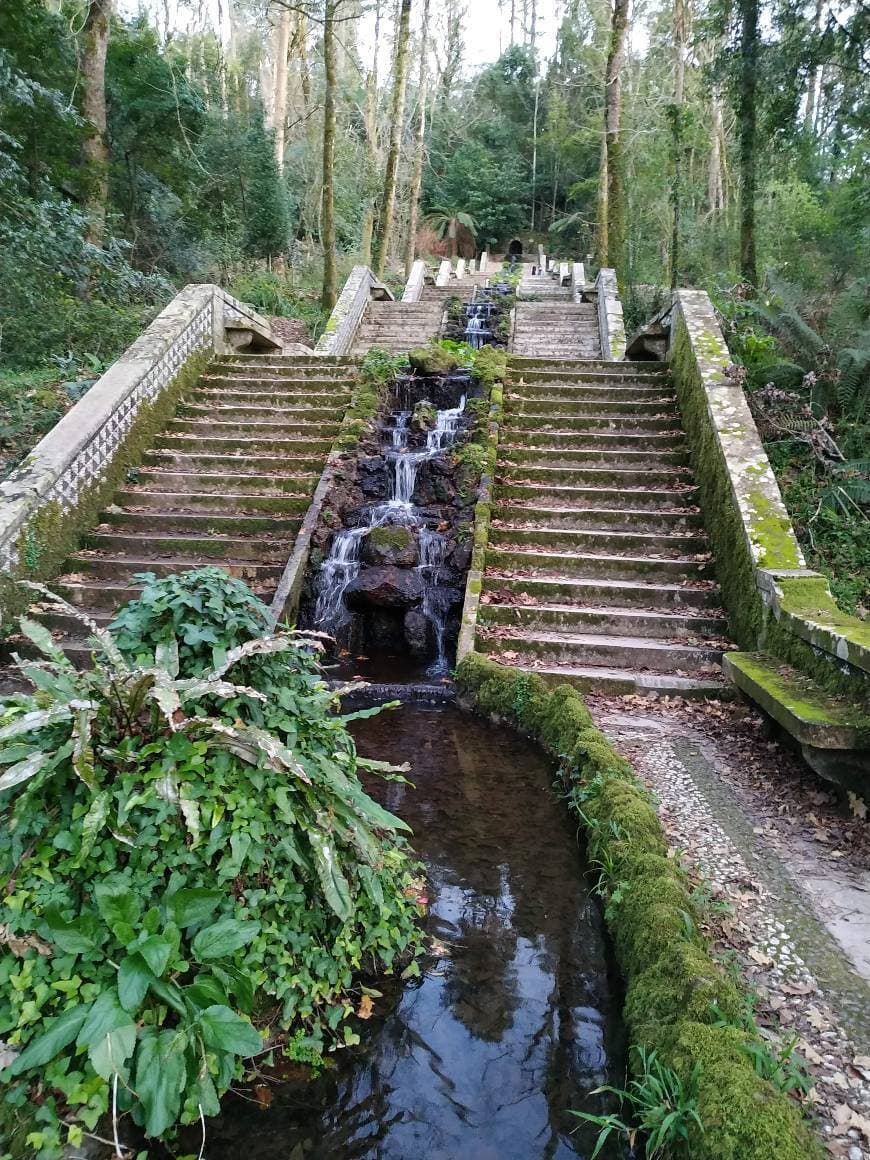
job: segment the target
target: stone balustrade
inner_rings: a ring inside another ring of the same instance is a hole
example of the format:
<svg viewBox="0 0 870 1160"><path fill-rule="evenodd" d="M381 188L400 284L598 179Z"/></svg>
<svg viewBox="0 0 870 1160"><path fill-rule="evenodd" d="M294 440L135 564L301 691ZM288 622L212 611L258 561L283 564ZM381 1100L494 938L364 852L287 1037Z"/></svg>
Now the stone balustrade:
<svg viewBox="0 0 870 1160"><path fill-rule="evenodd" d="M625 357L626 337L622 305L619 294L615 270L603 267L599 272L595 285L597 292L597 302L600 336L601 357L606 360L619 360Z"/></svg>
<svg viewBox="0 0 870 1160"><path fill-rule="evenodd" d="M315 349L318 355L343 355L349 352L367 307L373 296L393 300L393 295L378 279L368 266L358 265L353 268L345 284Z"/></svg>

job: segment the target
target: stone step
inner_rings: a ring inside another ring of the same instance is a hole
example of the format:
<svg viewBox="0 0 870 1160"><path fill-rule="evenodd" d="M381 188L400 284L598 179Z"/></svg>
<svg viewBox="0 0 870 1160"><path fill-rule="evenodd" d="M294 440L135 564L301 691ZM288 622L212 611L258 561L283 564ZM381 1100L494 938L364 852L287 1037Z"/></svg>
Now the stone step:
<svg viewBox="0 0 870 1160"><path fill-rule="evenodd" d="M600 401L583 399L574 401L570 399L556 398L549 401L511 393L505 399L505 410L508 415L526 418L537 417L550 418L557 416L582 418L596 416L618 418L622 416L669 418L673 426L679 426L679 420L673 399L663 399L652 401Z"/></svg>
<svg viewBox="0 0 870 1160"><path fill-rule="evenodd" d="M155 558L148 555L141 540L137 538L138 554L134 556L122 555L74 555L65 562L67 570L58 583L62 589L67 589L81 578L90 581L99 580L114 585L127 581L136 574L153 573L160 577L207 566L219 565L230 575L260 586L277 583L283 571L283 563L265 563L249 560L217 559L213 556L177 556L166 558Z"/></svg>
<svg viewBox="0 0 870 1160"><path fill-rule="evenodd" d="M597 383L565 383L561 382L547 383L524 382L510 382L507 391L508 398L518 395L528 399L540 399L547 400L561 398L572 400L584 400L626 402L641 402L666 398L674 405L676 396L666 383L651 385L605 385Z"/></svg>
<svg viewBox="0 0 870 1160"><path fill-rule="evenodd" d="M477 623L482 625L515 626L529 632L535 631L590 632L611 635L686 641L697 643L704 637L718 637L725 629L725 620L690 609L679 612L572 604L543 604L533 605L499 604L494 601L481 606Z"/></svg>
<svg viewBox="0 0 870 1160"><path fill-rule="evenodd" d="M228 559L269 563L286 561L294 537L285 535L270 537L206 534L198 536L194 534L188 535L150 534L145 536L132 529L129 533L92 531L83 536L84 550L71 557L78 562L91 551L113 556L146 554L158 558L197 556L214 561Z"/></svg>
<svg viewBox="0 0 870 1160"><path fill-rule="evenodd" d="M669 374L659 372L623 371L619 363L603 364L593 361L586 365L576 363L571 365L554 362L552 366L539 360L528 360L536 364L520 370L512 366L508 378L508 384L512 386L517 383L536 384L567 384L642 385L660 386L670 382Z"/></svg>
<svg viewBox="0 0 870 1160"><path fill-rule="evenodd" d="M682 469L664 470L581 467L574 468L500 464L497 469L501 475L496 477L497 482L516 483L538 482L553 485L596 485L609 487L618 492L627 488L658 487L681 483L687 478Z"/></svg>
<svg viewBox="0 0 870 1160"><path fill-rule="evenodd" d="M214 472L198 471L161 470L155 467L144 467L136 470L136 482L148 490L147 494L161 494L167 491L219 494L225 487L230 493L241 493L247 499L253 497L283 501L287 497L308 497L320 475L320 471L301 471L279 475L262 472L239 473L235 469L246 465L233 457L211 457L219 460L217 468L226 466L227 470ZM179 457L172 456L170 462L176 463ZM286 460L276 461L286 467Z"/></svg>
<svg viewBox="0 0 870 1160"><path fill-rule="evenodd" d="M281 516L303 516L309 505L308 496L278 495L274 496L239 493L211 493L204 491L149 491L141 489L120 490L115 497L115 503L128 512L143 510L166 513L181 512L206 512L242 515L266 515L270 513Z"/></svg>
<svg viewBox="0 0 870 1160"><path fill-rule="evenodd" d="M560 358L551 359L534 356L522 356L511 354L508 357L508 370L510 374L528 369L540 369L555 372L565 369L573 371L613 372L620 376L630 376L638 372L644 374L654 374L667 378L670 372L667 364L638 360L619 361L596 359L582 361Z"/></svg>
<svg viewBox="0 0 870 1160"><path fill-rule="evenodd" d="M702 582L695 586L683 584L653 583L635 580L621 580L610 577L587 579L563 577L526 576L514 578L500 576L488 564L482 589L493 600L506 600L512 593L520 604L523 596L527 595L542 602L581 607L598 606L661 611L666 608L683 613L689 611L696 613L718 609L719 592L714 583Z"/></svg>
<svg viewBox="0 0 870 1160"><path fill-rule="evenodd" d="M531 411L509 412L505 417L503 425L506 431L541 431L609 433L637 433L682 434L677 414L657 416L606 413L602 414L567 414L556 411L546 413Z"/></svg>
<svg viewBox="0 0 870 1160"><path fill-rule="evenodd" d="M621 466L635 470L645 467L659 469L688 468L689 458L687 451L653 448L647 450L592 446L586 445L558 447L536 446L523 451L513 447L500 447L498 465L517 467L525 465L540 467L558 467L583 469L590 466Z"/></svg>
<svg viewBox="0 0 870 1160"><path fill-rule="evenodd" d="M628 508L661 511L665 510L682 511L697 498L697 486L688 483L672 490L638 486L633 488L567 484L560 486L543 483L513 484L504 483L497 487L496 495L499 503L510 500L533 504L544 503L564 507L617 509L624 505Z"/></svg>
<svg viewBox="0 0 870 1160"><path fill-rule="evenodd" d="M588 549L594 552L609 551L615 554L644 555L651 559L683 557L685 564L691 564L694 556L707 556L708 543L703 533L686 533L678 531L670 535L652 532L576 527L570 528L550 527L504 526L500 523L490 528L490 545L507 549L517 547L525 549L540 545L544 551L571 551Z"/></svg>
<svg viewBox="0 0 870 1160"><path fill-rule="evenodd" d="M211 365L215 366L255 366L272 365L280 367L294 367L302 369L311 368L354 368L356 364L352 357L345 355L321 354L297 354L291 355L268 353L239 353L218 356Z"/></svg>
<svg viewBox="0 0 870 1160"><path fill-rule="evenodd" d="M301 414L313 411L326 410L332 415L343 415L350 400L350 395L324 391L309 391L302 394L277 393L270 388L262 391L239 391L203 388L198 388L185 397L185 405L190 404L206 406L217 405L221 406L228 405L260 409L277 409L283 411L297 411Z"/></svg>
<svg viewBox="0 0 870 1160"><path fill-rule="evenodd" d="M53 588L70 603L81 608L90 615L110 620L116 609L140 595L144 588L140 584L115 583L90 579L73 580L68 578L51 584Z"/></svg>
<svg viewBox="0 0 870 1160"><path fill-rule="evenodd" d="M172 434L196 436L200 440L209 442L224 439L236 444L241 438L257 445L270 446L276 440L292 439L307 442L311 439L333 441L340 428L340 421L294 421L291 417L284 421L268 422L245 420L223 420L214 417L210 419L202 418L183 418L170 420L165 431ZM237 433L236 438L232 438L233 431Z"/></svg>
<svg viewBox="0 0 870 1160"><path fill-rule="evenodd" d="M604 666L667 673L682 676L716 677L720 672L722 649L667 642L645 637L613 637L591 633L535 632L517 629L506 633L501 630L497 636L489 636L484 629L477 636L478 647L485 653L514 652L519 660L535 661L540 660L552 665Z"/></svg>
<svg viewBox="0 0 870 1160"><path fill-rule="evenodd" d="M654 450L682 450L686 447L683 432L668 433L605 431L589 434L573 431L561 431L544 428L529 429L505 424L498 450L507 452L516 449L529 449L539 447L543 449L558 448L578 451L591 444L597 449L632 451L640 448Z"/></svg>
<svg viewBox="0 0 870 1160"><path fill-rule="evenodd" d="M312 391L319 391L333 397L339 392L343 398L349 398L348 379L336 379L329 376L321 376L317 378L280 378L264 374L258 375L244 374L246 375L204 375L200 380L200 387L221 387L225 390L250 390L248 392L261 394L269 391L282 394L295 394L300 398L306 398Z"/></svg>
<svg viewBox="0 0 870 1160"><path fill-rule="evenodd" d="M199 458L210 453L233 453L237 456L261 456L270 452L285 453L288 457L303 451L309 452L308 459L316 458L317 462L321 462L323 457L331 448L333 440L329 438L303 436L282 438L236 438L206 437L201 435L163 434L155 446L155 453L170 451L186 452Z"/></svg>
<svg viewBox="0 0 870 1160"><path fill-rule="evenodd" d="M246 467L250 470L258 471L265 476L291 476L300 472L307 474L319 471L325 458L320 455L284 455L280 456L254 455L248 451L239 451L237 455L212 455L209 451L199 455L174 449L156 448L145 453L145 463L152 466L163 464L173 467L177 473L189 473L214 472L224 468L232 474L241 467Z"/></svg>
<svg viewBox="0 0 870 1160"><path fill-rule="evenodd" d="M242 535L247 536L260 533L295 535L302 522L301 516L249 515L223 511L191 512L167 510L163 508L151 508L138 512L127 509L103 511L100 515L100 523L94 531L101 533L111 528L117 528L127 535L138 534L144 541L151 542L154 536L161 536L172 532L191 533L214 533L220 535Z"/></svg>
<svg viewBox="0 0 870 1160"><path fill-rule="evenodd" d="M666 534L691 529L703 530L703 521L700 512L672 511L652 511L628 507L618 508L601 508L536 504L524 506L497 503L492 512L496 526L546 526L554 528L573 528L582 527L639 532L660 532Z"/></svg>
<svg viewBox="0 0 870 1160"><path fill-rule="evenodd" d="M564 579L599 579L603 577L616 580L641 581L650 584L672 584L687 581L714 579L714 567L710 561L691 562L681 559L654 559L644 556L625 556L587 551L581 552L539 551L529 548L503 548L492 546L487 550L486 565L501 572L523 577L529 575Z"/></svg>
<svg viewBox="0 0 870 1160"><path fill-rule="evenodd" d="M343 416L345 406L321 407L300 405L267 407L249 402L245 405L220 402L216 400L198 402L192 400L179 407L178 417L225 422L236 421L241 423L280 424L287 421L312 422L330 422L339 425Z"/></svg>
<svg viewBox="0 0 870 1160"><path fill-rule="evenodd" d="M549 685L569 684L582 692L602 692L613 696L630 695L657 697L679 697L687 699L731 699L734 690L722 677L702 678L646 672L629 668L577 665L553 665L537 662L531 670ZM506 661L501 656L501 662L520 668L524 667L520 661Z"/></svg>

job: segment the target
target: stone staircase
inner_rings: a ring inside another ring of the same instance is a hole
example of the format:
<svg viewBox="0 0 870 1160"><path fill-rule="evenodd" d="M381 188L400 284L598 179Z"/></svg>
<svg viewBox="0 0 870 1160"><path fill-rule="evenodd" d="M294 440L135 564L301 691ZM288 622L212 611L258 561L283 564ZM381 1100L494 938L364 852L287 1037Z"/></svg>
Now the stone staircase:
<svg viewBox="0 0 870 1160"><path fill-rule="evenodd" d="M142 590L132 577L149 571L161 576L213 564L246 581L265 602L273 595L350 399L354 366L346 359L241 354L217 360L184 399L176 415L92 529L52 587L100 623L108 623L117 608ZM68 655L84 664L89 654L84 627L72 617L39 614L54 630Z"/></svg>
<svg viewBox="0 0 870 1160"><path fill-rule="evenodd" d="M721 695L726 686L720 671L725 623L668 369L659 364L514 357L510 359L486 564L475 646L503 663L534 671L547 679L616 692L655 692L686 696Z"/></svg>
<svg viewBox="0 0 870 1160"><path fill-rule="evenodd" d="M515 354L564 359L594 359L600 355L600 346L596 306L591 303L574 303L552 299L532 302L518 301L515 310L515 322L511 349Z"/></svg>
<svg viewBox="0 0 870 1160"><path fill-rule="evenodd" d="M385 349L393 354L403 354L425 344L440 333L443 309L443 299L426 298L425 293L423 298L418 302L373 301L369 304L354 341L353 353L361 355L373 347Z"/></svg>

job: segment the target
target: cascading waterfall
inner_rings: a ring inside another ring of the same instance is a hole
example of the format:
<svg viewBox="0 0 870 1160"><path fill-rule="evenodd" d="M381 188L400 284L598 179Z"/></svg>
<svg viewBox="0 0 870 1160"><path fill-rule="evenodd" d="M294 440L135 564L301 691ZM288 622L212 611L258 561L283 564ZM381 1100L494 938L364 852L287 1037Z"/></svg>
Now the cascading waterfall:
<svg viewBox="0 0 870 1160"><path fill-rule="evenodd" d="M418 570L425 586L421 610L431 627L436 656L430 671L441 672L447 669L445 640L452 593L438 586L449 545L445 536L429 528L412 502L421 466L445 451L454 443L467 401L463 393L457 406L436 411L434 426L426 434L425 447L411 449L411 410L403 409L392 413L392 424L386 431L389 441L384 451L389 474L389 500L370 506L359 526L336 532L329 555L321 565L318 578L314 622L317 628L338 636L352 623L344 598L347 587L360 574L362 545L367 534L375 528L387 525L410 527L416 531L418 544Z"/></svg>

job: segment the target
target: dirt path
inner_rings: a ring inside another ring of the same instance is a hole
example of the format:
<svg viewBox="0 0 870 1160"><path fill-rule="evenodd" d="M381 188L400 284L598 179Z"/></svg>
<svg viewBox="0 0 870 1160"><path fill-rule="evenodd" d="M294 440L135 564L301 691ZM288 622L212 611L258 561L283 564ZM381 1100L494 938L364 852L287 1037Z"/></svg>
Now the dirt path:
<svg viewBox="0 0 870 1160"><path fill-rule="evenodd" d="M697 891L705 928L726 963L738 968L756 997L755 1017L774 1054L794 1037L814 1086L807 1096L832 1156L858 1160L870 1159L870 823L852 813L830 788L769 736L759 715L740 705L589 696L588 701L599 725L633 764L656 797L669 840L700 884Z"/></svg>

